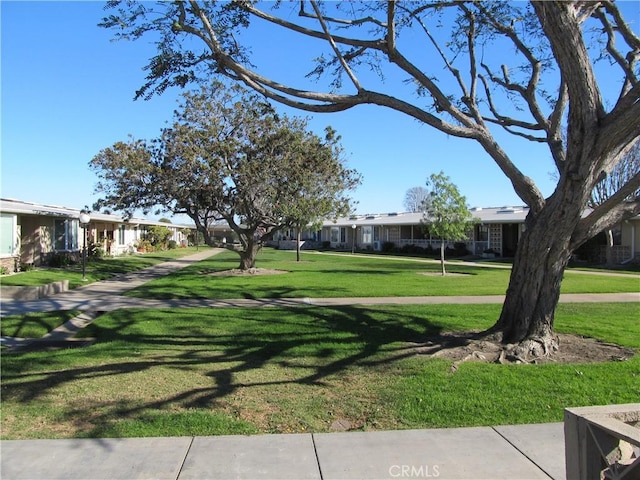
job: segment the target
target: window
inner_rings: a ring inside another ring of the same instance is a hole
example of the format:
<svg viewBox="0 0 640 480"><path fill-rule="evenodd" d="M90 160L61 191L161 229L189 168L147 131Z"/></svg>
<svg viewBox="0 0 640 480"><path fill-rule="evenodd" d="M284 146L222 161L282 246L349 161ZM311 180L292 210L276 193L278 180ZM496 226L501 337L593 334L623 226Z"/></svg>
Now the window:
<svg viewBox="0 0 640 480"><path fill-rule="evenodd" d="M53 244L54 250L61 251L78 250L78 240L77 236L78 228L78 220L72 219L54 219L54 233Z"/></svg>
<svg viewBox="0 0 640 480"><path fill-rule="evenodd" d="M333 243L345 243L346 241L346 229L343 227L331 227L330 236L330 242Z"/></svg>
<svg viewBox="0 0 640 480"><path fill-rule="evenodd" d="M124 245L125 243L125 225L120 225L118 228L118 244L120 245Z"/></svg>
<svg viewBox="0 0 640 480"><path fill-rule="evenodd" d="M16 217L13 215L3 215L0 216L0 255L13 255L16 244L15 240L16 238Z"/></svg>
<svg viewBox="0 0 640 480"><path fill-rule="evenodd" d="M340 229L337 227L331 227L330 238L330 242L333 243L338 243L339 241L339 233Z"/></svg>
<svg viewBox="0 0 640 480"><path fill-rule="evenodd" d="M475 232L475 240L478 241L488 241L489 237L489 228L487 225L479 224L481 225L476 225Z"/></svg>
<svg viewBox="0 0 640 480"><path fill-rule="evenodd" d="M373 230L371 226L363 226L362 229L362 243L365 244L371 244L372 242L372 230Z"/></svg>

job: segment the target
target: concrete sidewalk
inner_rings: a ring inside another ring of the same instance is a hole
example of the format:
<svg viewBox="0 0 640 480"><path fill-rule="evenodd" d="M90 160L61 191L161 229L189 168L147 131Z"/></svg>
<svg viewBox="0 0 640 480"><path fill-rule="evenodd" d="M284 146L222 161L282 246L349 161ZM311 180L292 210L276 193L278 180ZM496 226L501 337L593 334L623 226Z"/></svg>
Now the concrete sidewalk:
<svg viewBox="0 0 640 480"><path fill-rule="evenodd" d="M515 480L520 479L565 479L563 423L530 425L371 432L238 436L96 439L34 440L2 441L1 475L3 480L53 480L58 479L107 480L152 479L156 480L229 479L351 479L356 480L414 478Z"/></svg>

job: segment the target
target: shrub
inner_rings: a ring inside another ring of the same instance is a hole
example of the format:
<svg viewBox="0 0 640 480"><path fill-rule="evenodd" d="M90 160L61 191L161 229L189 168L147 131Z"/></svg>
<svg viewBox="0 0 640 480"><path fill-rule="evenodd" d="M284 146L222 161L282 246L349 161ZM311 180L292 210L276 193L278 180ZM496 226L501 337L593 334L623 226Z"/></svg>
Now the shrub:
<svg viewBox="0 0 640 480"><path fill-rule="evenodd" d="M68 253L60 252L56 252L51 255L48 262L48 265L53 268L61 268L66 267L75 263L76 263L71 257Z"/></svg>
<svg viewBox="0 0 640 480"><path fill-rule="evenodd" d="M0 275L5 275L9 274L9 270L5 267L4 266L0 266Z"/></svg>
<svg viewBox="0 0 640 480"><path fill-rule="evenodd" d="M462 257L470 254L470 253L467 249L466 244L462 242L455 242L454 245L453 249L447 249L451 256L456 257Z"/></svg>
<svg viewBox="0 0 640 480"><path fill-rule="evenodd" d="M145 253L149 253L155 251L155 249L149 240L143 240L139 242L137 247L138 251Z"/></svg>
<svg viewBox="0 0 640 480"><path fill-rule="evenodd" d="M104 251L102 247L102 244L94 242L91 242L87 247L87 255L89 259L100 259L104 257Z"/></svg>
<svg viewBox="0 0 640 480"><path fill-rule="evenodd" d="M390 252L394 250L395 246L396 245L392 242L383 242L381 250L383 251L381 252Z"/></svg>
<svg viewBox="0 0 640 480"><path fill-rule="evenodd" d="M167 248L170 250L176 249L177 247L177 242L174 240L169 240L167 243Z"/></svg>

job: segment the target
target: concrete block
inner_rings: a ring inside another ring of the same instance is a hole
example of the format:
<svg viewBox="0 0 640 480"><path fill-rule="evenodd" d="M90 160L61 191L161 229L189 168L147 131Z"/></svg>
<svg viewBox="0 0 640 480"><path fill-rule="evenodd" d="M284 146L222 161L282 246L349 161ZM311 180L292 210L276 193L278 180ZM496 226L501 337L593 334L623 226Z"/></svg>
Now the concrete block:
<svg viewBox="0 0 640 480"><path fill-rule="evenodd" d="M563 423L547 423L545 424L517 425L493 427L497 432L552 478L556 480L565 480L564 433Z"/></svg>
<svg viewBox="0 0 640 480"><path fill-rule="evenodd" d="M176 480L192 439L191 437L165 438L83 439L2 441L1 473L3 479L20 480L127 480L134 479L145 480Z"/></svg>
<svg viewBox="0 0 640 480"><path fill-rule="evenodd" d="M471 479L548 479L549 477L490 427L476 427L472 428L440 429L375 432L351 432L339 434L319 434L313 435L323 480L346 479L360 480L410 478Z"/></svg>
<svg viewBox="0 0 640 480"><path fill-rule="evenodd" d="M315 454L312 436L308 434L283 435L231 436L195 437L188 456L179 477L180 480L223 479L237 479L320 480L321 478Z"/></svg>

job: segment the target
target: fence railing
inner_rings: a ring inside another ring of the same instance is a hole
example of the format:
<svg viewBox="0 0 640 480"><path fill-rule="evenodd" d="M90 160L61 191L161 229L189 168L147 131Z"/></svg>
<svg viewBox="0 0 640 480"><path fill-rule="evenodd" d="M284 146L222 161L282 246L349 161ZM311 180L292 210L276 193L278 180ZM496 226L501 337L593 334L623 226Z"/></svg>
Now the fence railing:
<svg viewBox="0 0 640 480"><path fill-rule="evenodd" d="M608 479L613 480L640 479L640 404L626 404L605 406L570 408L565 410L564 420L566 479L577 480Z"/></svg>

